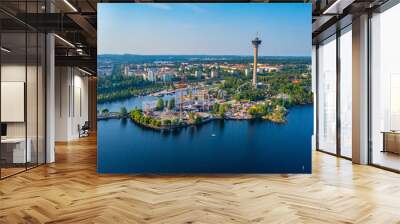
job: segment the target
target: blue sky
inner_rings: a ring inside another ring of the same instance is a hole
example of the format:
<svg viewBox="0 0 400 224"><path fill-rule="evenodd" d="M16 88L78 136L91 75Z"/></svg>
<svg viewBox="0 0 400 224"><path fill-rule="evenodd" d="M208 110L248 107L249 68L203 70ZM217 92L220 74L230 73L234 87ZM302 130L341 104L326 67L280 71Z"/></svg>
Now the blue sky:
<svg viewBox="0 0 400 224"><path fill-rule="evenodd" d="M259 49L259 55L274 56L311 56L311 4L287 3L278 4L258 3L171 3L167 4L157 3L99 3L98 8L98 54L139 54L154 55L179 54L240 55L252 55L251 41L258 33L262 43Z"/></svg>

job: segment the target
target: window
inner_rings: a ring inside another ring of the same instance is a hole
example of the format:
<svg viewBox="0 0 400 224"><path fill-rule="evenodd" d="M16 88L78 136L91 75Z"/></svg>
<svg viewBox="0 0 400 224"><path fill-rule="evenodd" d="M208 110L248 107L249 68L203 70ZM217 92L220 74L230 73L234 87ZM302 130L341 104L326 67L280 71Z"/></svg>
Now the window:
<svg viewBox="0 0 400 224"><path fill-rule="evenodd" d="M341 31L340 42L340 82L340 147L340 154L345 157L352 158L352 33L351 26L349 26Z"/></svg>
<svg viewBox="0 0 400 224"><path fill-rule="evenodd" d="M45 163L45 60L46 56L45 51L45 36L44 34L17 21L5 14L0 13L0 17L14 22L11 27L5 23L0 23L0 45L1 49L0 66L0 79L1 105L0 103L2 137L0 147L0 178L4 178L11 175L18 173ZM19 8L19 13L36 13L42 10L40 6L45 3L40 1L34 2L21 2L18 4ZM0 5L7 4L2 2Z"/></svg>
<svg viewBox="0 0 400 224"><path fill-rule="evenodd" d="M335 35L319 45L318 52L318 69L317 73L318 83L318 144L318 149L332 153L336 153L336 90L336 37Z"/></svg>
<svg viewBox="0 0 400 224"><path fill-rule="evenodd" d="M400 65L398 56L400 51L400 34L398 31L398 21L400 21L400 6L399 4L379 14L375 14L371 19L371 59L372 61L371 82L370 117L371 123L370 129L372 145L371 158L373 164L393 169L400 170L400 76Z"/></svg>

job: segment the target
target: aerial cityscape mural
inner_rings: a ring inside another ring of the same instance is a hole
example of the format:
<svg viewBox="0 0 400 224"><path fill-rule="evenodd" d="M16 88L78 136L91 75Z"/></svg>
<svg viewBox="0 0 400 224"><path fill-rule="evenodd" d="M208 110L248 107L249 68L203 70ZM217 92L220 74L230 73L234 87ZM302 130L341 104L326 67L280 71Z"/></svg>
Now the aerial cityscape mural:
<svg viewBox="0 0 400 224"><path fill-rule="evenodd" d="M311 136L313 124L313 95L311 85L311 38L310 34L311 8L310 4L229 4L225 3L193 4L99 4L98 77L98 112L98 172L103 173L305 173L311 172ZM120 19L125 22L126 27L118 27Z"/></svg>

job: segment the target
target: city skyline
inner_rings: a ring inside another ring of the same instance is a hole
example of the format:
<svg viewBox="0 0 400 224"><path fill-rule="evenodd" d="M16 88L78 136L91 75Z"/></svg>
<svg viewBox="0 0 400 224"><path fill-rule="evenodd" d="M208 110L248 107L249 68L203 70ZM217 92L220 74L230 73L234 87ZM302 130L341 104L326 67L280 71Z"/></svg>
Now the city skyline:
<svg viewBox="0 0 400 224"><path fill-rule="evenodd" d="M253 52L250 42L259 32L259 37L266 41L260 47L259 56L311 56L311 36L307 34L311 27L311 9L309 4L229 4L225 3L221 4L157 4L146 4L99 4L99 33L98 37L99 55L109 54L130 55L224 55L251 56ZM124 27L116 27L111 24L119 24L119 20L124 20Z"/></svg>
<svg viewBox="0 0 400 224"><path fill-rule="evenodd" d="M189 56L208 56L213 57L211 56L220 57L225 56L229 57L230 56L245 57L249 57L253 58L253 52L249 53L251 54L144 54L124 53L102 53L104 54L98 53L99 56L109 55L122 56L126 55L127 56ZM283 58L288 57L286 58L295 57L293 58L297 57L301 58L302 57L307 57L311 58L311 55L258 55L258 57L274 57L279 58L279 57Z"/></svg>

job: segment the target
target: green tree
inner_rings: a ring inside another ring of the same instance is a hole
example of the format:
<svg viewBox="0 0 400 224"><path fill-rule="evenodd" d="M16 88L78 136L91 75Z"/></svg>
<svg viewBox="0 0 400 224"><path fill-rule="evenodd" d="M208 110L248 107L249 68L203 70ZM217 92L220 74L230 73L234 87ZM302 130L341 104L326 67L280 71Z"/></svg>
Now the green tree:
<svg viewBox="0 0 400 224"><path fill-rule="evenodd" d="M217 103L214 103L212 107L212 111L215 115L216 114L219 112L219 107L221 106Z"/></svg>
<svg viewBox="0 0 400 224"><path fill-rule="evenodd" d="M160 111L164 109L164 102L162 98L158 99L156 106L156 110Z"/></svg>
<svg viewBox="0 0 400 224"><path fill-rule="evenodd" d="M171 120L167 119L162 121L163 125L168 126L172 125L171 124Z"/></svg>
<svg viewBox="0 0 400 224"><path fill-rule="evenodd" d="M189 120L194 121L195 121L196 117L196 113L194 112L189 112L188 116L189 114Z"/></svg>
<svg viewBox="0 0 400 224"><path fill-rule="evenodd" d="M171 110L175 108L175 98L171 98L168 102L168 109Z"/></svg>
<svg viewBox="0 0 400 224"><path fill-rule="evenodd" d="M145 116L144 119L144 123L146 124L150 124L151 118L147 116Z"/></svg>
<svg viewBox="0 0 400 224"><path fill-rule="evenodd" d="M225 104L220 104L219 107L219 115L222 117L224 117L224 115L226 112L227 108Z"/></svg>
<svg viewBox="0 0 400 224"><path fill-rule="evenodd" d="M252 116L258 116L257 110L256 107L250 107L247 112Z"/></svg>
<svg viewBox="0 0 400 224"><path fill-rule="evenodd" d="M198 116L196 116L195 121L196 124L198 124L202 123L203 120L202 117Z"/></svg>
<svg viewBox="0 0 400 224"><path fill-rule="evenodd" d="M120 110L120 114L119 112L120 116L126 117L124 116L127 116L128 114L126 107L121 107Z"/></svg>
<svg viewBox="0 0 400 224"><path fill-rule="evenodd" d="M109 110L106 108L105 108L101 110L102 115L108 115L109 114Z"/></svg>
<svg viewBox="0 0 400 224"><path fill-rule="evenodd" d="M178 125L179 124L179 120L177 119L172 119L171 124L174 125Z"/></svg>
<svg viewBox="0 0 400 224"><path fill-rule="evenodd" d="M257 104L259 105L255 105L249 108L247 112L251 115L255 117L260 117L265 115L269 113L270 110L268 106L264 104Z"/></svg>
<svg viewBox="0 0 400 224"><path fill-rule="evenodd" d="M146 80L139 76L124 76L120 74L119 67L121 66L114 66L114 70L113 75L109 76L99 76L97 81L98 83L97 94L98 102L104 102L132 97L132 96L145 95L162 90L168 88L168 86Z"/></svg>
<svg viewBox="0 0 400 224"><path fill-rule="evenodd" d="M130 112L131 119L132 119L137 122L139 122L142 116L142 114L141 110L137 109L135 109Z"/></svg>

